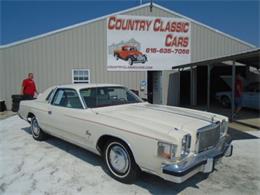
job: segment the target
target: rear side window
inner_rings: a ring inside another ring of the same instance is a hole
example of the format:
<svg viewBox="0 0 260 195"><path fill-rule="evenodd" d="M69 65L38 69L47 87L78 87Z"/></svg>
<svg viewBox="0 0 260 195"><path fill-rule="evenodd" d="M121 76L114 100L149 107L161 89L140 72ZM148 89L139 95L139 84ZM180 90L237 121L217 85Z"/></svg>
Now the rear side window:
<svg viewBox="0 0 260 195"><path fill-rule="evenodd" d="M70 108L73 108L82 109L83 107L80 100L77 92L73 89L58 89L55 94L54 99L53 97L52 103L53 105L58 106Z"/></svg>

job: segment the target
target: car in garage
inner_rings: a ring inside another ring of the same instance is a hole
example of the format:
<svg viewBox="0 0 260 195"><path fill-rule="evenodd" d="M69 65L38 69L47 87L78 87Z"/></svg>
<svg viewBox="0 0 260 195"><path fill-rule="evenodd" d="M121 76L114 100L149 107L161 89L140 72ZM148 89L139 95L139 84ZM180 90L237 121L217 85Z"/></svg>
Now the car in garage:
<svg viewBox="0 0 260 195"><path fill-rule="evenodd" d="M242 107L249 108L253 109L260 110L260 82L250 82L245 88L243 92L242 99ZM228 108L231 106L232 94L232 92L230 91L223 91L225 92L220 92L216 93L216 99L220 102L223 107Z"/></svg>
<svg viewBox="0 0 260 195"><path fill-rule="evenodd" d="M115 56L116 60L121 59L127 61L128 61L129 65L133 65L133 63L145 63L147 60L147 56L140 51L138 51L136 47L127 45L125 45L120 48L121 49L116 49L114 52L114 58Z"/></svg>
<svg viewBox="0 0 260 195"><path fill-rule="evenodd" d="M36 99L28 101L22 101L18 113L20 117L30 123L32 135L35 140L44 140L50 135L55 136L79 146L97 154L103 157L107 169L112 177L121 182L126 183L130 183L134 181L142 171L157 175L164 179L174 182L179 183L183 182L194 175L200 172L209 173L213 171L216 162L224 156L232 156L232 150L231 137L227 134L228 126L228 118L217 114L199 111L190 109L160 105L155 105L145 102L131 91L124 86L111 84L74 84L70 85L62 85L49 88Z"/></svg>

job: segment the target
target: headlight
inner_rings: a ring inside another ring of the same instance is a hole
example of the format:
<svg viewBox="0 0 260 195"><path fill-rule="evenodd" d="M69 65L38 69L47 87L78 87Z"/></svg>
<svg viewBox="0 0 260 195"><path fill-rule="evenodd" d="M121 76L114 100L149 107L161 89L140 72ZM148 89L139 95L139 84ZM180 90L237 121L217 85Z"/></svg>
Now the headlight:
<svg viewBox="0 0 260 195"><path fill-rule="evenodd" d="M182 158L187 156L188 155L190 151L191 140L191 136L192 135L188 134L184 136L182 140L181 155Z"/></svg>
<svg viewBox="0 0 260 195"><path fill-rule="evenodd" d="M224 120L223 119L220 125L220 135L222 136L227 132L228 128L228 121Z"/></svg>
<svg viewBox="0 0 260 195"><path fill-rule="evenodd" d="M173 159L175 156L177 148L177 145L171 144L160 142L158 142L158 156L159 156L166 159Z"/></svg>

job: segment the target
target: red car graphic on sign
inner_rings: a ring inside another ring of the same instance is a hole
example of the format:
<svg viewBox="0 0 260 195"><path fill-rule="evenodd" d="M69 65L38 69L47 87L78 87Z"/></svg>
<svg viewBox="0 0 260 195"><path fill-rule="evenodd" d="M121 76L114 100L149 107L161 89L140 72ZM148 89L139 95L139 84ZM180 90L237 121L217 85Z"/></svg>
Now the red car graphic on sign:
<svg viewBox="0 0 260 195"><path fill-rule="evenodd" d="M133 65L133 63L145 63L147 60L147 56L141 52L139 51L138 51L136 47L132 46L124 45L126 46L122 46L120 49L114 50L114 57L115 57L117 61L119 58L123 60L128 61L129 65Z"/></svg>

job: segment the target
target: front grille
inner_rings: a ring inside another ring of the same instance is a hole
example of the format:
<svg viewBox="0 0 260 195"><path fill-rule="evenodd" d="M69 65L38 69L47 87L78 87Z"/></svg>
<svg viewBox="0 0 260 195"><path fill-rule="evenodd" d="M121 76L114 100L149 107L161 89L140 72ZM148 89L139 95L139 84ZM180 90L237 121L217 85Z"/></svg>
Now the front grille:
<svg viewBox="0 0 260 195"><path fill-rule="evenodd" d="M197 135L197 149L198 153L208 150L214 147L215 147L219 140L220 136L220 125L221 124L217 123L212 125L199 129Z"/></svg>

